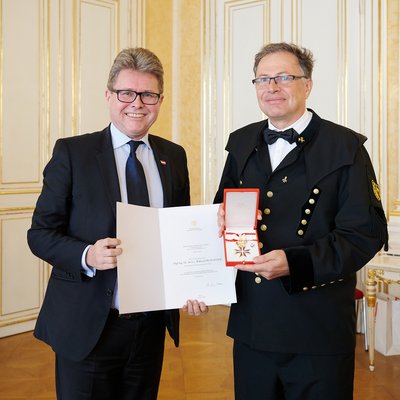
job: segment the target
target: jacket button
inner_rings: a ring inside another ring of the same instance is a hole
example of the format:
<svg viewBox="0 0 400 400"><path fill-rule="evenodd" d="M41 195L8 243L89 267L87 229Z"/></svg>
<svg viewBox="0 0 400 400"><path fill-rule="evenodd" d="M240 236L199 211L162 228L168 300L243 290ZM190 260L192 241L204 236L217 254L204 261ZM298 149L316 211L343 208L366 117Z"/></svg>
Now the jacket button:
<svg viewBox="0 0 400 400"><path fill-rule="evenodd" d="M265 208L264 211L265 214L268 215L272 212L271 211L269 208Z"/></svg>
<svg viewBox="0 0 400 400"><path fill-rule="evenodd" d="M108 296L112 296L113 294L113 290L111 289L107 289L106 294Z"/></svg>
<svg viewBox="0 0 400 400"><path fill-rule="evenodd" d="M260 227L261 232L262 231L266 231L267 230L267 226L264 224L263 223Z"/></svg>
<svg viewBox="0 0 400 400"><path fill-rule="evenodd" d="M267 196L268 198L272 198L274 194L273 193L272 191L268 191L267 194Z"/></svg>
<svg viewBox="0 0 400 400"><path fill-rule="evenodd" d="M264 246L262 242L259 242L259 248L262 249L263 247Z"/></svg>

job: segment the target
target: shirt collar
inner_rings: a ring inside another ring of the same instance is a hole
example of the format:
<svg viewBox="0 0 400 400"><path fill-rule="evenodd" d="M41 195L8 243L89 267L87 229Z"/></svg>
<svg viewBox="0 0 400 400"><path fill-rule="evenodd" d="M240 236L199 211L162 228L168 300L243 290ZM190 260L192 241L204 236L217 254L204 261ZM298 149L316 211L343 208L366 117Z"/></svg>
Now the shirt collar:
<svg viewBox="0 0 400 400"><path fill-rule="evenodd" d="M112 123L110 125L111 136L113 148L114 150L118 148L123 146L131 140L127 135L123 133ZM147 133L143 138L139 139L144 142L148 148L151 148L149 142L149 138Z"/></svg>
<svg viewBox="0 0 400 400"><path fill-rule="evenodd" d="M299 134L301 134L305 129L308 125L312 118L312 113L308 110L306 110L302 116L295 122L289 126L284 129L288 129L293 128ZM275 127L270 121L268 121L268 125L269 129L276 130L280 130Z"/></svg>

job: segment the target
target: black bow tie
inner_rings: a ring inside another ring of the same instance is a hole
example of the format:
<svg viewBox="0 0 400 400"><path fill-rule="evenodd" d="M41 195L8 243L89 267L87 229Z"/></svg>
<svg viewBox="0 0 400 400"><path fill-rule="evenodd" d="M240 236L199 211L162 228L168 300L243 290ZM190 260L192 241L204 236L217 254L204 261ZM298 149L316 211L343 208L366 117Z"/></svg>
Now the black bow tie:
<svg viewBox="0 0 400 400"><path fill-rule="evenodd" d="M295 142L298 136L298 134L293 128L285 130L286 131L280 131L272 130L268 128L266 128L264 132L264 139L267 144L270 145L276 142L278 140L277 139L281 138L287 141L291 144Z"/></svg>

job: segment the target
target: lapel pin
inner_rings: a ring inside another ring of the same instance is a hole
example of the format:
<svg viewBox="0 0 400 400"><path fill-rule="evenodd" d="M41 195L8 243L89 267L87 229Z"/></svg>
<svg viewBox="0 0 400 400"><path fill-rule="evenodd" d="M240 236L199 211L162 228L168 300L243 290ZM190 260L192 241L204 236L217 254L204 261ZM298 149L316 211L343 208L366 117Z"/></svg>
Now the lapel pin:
<svg viewBox="0 0 400 400"><path fill-rule="evenodd" d="M288 179L286 175L282 180L283 183L287 183L288 181Z"/></svg>

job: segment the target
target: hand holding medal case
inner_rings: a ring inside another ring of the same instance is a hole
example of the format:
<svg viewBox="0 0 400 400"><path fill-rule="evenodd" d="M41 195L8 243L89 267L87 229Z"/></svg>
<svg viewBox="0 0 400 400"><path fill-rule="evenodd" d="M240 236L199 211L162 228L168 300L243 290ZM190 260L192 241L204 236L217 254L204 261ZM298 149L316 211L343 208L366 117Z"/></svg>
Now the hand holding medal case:
<svg viewBox="0 0 400 400"><path fill-rule="evenodd" d="M225 223L224 240L225 260L227 266L233 266L239 264L253 264L253 258L260 255L256 225L257 227L257 217L259 198L259 189L224 189L224 196Z"/></svg>

